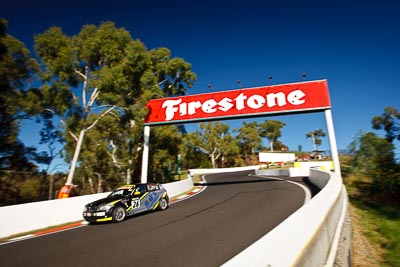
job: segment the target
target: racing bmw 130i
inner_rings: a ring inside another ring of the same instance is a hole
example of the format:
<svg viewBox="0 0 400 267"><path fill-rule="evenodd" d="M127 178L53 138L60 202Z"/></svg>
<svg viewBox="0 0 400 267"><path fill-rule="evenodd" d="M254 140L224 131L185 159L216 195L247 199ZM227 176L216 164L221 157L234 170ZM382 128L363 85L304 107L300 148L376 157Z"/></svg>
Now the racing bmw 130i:
<svg viewBox="0 0 400 267"><path fill-rule="evenodd" d="M166 189L160 184L152 183L124 185L111 192L107 197L90 203L84 206L83 217L87 222L92 223L109 221L120 222L124 220L127 216L153 210L166 210L169 204L169 199Z"/></svg>

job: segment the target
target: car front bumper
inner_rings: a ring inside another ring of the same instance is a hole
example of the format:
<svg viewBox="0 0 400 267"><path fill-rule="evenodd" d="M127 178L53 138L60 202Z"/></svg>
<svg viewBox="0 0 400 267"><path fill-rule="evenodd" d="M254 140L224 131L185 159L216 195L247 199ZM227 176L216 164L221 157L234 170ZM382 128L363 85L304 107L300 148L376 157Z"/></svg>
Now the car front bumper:
<svg viewBox="0 0 400 267"><path fill-rule="evenodd" d="M112 220L112 215L111 217L112 211L112 209L111 209L106 212L104 211L93 211L95 212L87 211L83 212L83 218L87 221L91 223L99 222L110 221Z"/></svg>

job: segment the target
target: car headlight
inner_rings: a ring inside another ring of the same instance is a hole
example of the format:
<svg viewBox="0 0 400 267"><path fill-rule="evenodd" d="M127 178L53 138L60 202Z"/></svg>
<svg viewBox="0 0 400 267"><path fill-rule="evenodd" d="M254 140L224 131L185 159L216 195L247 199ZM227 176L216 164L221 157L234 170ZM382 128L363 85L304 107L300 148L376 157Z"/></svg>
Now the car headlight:
<svg viewBox="0 0 400 267"><path fill-rule="evenodd" d="M100 211L107 211L113 207L113 205L109 204L102 204L104 205L100 205L97 210Z"/></svg>

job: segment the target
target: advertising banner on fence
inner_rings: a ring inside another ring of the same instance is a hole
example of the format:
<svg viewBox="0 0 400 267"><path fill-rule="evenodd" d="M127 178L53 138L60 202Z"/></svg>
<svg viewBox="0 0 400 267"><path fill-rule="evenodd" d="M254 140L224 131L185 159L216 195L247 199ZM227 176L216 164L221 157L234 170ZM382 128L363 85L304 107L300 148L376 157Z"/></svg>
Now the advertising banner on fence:
<svg viewBox="0 0 400 267"><path fill-rule="evenodd" d="M303 82L241 89L235 90L215 92L204 94L150 100L146 106L150 111L145 119L145 125L181 123L211 120L278 115L290 112L307 112L330 109L331 105L329 95L328 85L326 80Z"/></svg>

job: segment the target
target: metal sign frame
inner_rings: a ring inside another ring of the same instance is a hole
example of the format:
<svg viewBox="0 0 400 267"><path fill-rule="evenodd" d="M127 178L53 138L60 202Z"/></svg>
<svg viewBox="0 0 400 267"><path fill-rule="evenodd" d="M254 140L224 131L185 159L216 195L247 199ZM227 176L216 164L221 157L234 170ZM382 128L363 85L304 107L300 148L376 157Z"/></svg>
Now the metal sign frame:
<svg viewBox="0 0 400 267"><path fill-rule="evenodd" d="M324 111L335 172L340 173L340 166L332 115L327 80L312 81L268 86L258 87L185 96L150 100L146 106L149 111L144 124L144 147L143 151L141 181L143 183L147 182L150 130L150 125L180 124L185 123L205 121L224 120L241 118L274 116L288 114L314 113Z"/></svg>

